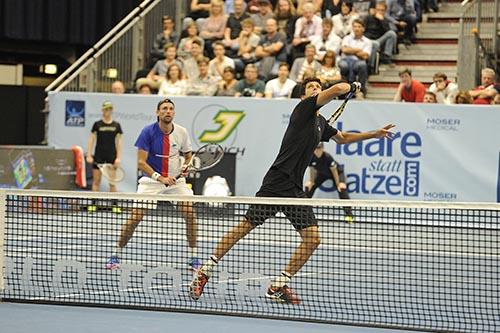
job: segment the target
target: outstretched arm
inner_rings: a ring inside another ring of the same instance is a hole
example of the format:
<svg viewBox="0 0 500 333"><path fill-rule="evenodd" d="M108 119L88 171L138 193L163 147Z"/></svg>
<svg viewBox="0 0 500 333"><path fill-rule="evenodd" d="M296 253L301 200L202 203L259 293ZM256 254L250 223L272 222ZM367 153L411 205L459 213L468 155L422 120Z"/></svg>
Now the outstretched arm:
<svg viewBox="0 0 500 333"><path fill-rule="evenodd" d="M356 142L368 139L377 138L385 138L392 139L393 134L390 130L396 126L392 124L388 124L382 128L374 131L357 133L339 131L331 138L339 144L343 144Z"/></svg>
<svg viewBox="0 0 500 333"><path fill-rule="evenodd" d="M358 92L361 88L361 84L358 82L350 83L341 82L336 84L335 84L328 88L322 91L318 94L317 103L318 106L322 106L328 103L336 97L343 95L349 92Z"/></svg>

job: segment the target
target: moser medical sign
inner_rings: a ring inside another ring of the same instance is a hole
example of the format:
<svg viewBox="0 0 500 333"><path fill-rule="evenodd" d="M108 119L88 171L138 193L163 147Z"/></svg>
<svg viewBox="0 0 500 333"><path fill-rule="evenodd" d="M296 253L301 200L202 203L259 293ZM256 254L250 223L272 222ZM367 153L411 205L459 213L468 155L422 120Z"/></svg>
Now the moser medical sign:
<svg viewBox="0 0 500 333"><path fill-rule="evenodd" d="M500 108L463 105L450 106L409 103L382 103L351 100L336 126L343 131L364 131L378 128L389 123L396 124L394 140L372 140L340 146L330 143L325 147L345 168L349 190L353 198L366 199L393 199L447 201L485 201L493 202L498 200L500 136ZM263 176L275 158L288 122L289 114L299 100L271 100L247 98L230 98L176 97L176 122L187 128L191 133L194 149L208 142L217 142L227 150L237 154L236 171L236 195L253 196L260 186ZM73 143L85 147L92 124L101 117L100 106L106 99L113 103L115 111L114 118L120 122L124 131L123 162L128 177L120 186L121 191L135 191L136 150L133 144L144 126L156 120L155 109L160 97L149 96L71 93L50 94L49 143L59 148L69 148ZM66 122L68 101L85 102L84 121ZM326 117L340 104L336 100L320 110ZM325 184L322 191L316 191L319 197L332 197L331 184Z"/></svg>

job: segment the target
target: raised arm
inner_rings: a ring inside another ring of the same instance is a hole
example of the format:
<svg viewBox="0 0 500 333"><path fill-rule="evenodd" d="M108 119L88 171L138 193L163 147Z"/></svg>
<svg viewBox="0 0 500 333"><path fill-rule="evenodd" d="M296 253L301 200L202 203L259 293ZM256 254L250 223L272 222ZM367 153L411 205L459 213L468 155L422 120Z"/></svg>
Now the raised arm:
<svg viewBox="0 0 500 333"><path fill-rule="evenodd" d="M350 83L340 82L320 92L317 99L317 105L321 106L328 103L336 97L345 94L349 92L359 92L361 88L361 84L358 82Z"/></svg>

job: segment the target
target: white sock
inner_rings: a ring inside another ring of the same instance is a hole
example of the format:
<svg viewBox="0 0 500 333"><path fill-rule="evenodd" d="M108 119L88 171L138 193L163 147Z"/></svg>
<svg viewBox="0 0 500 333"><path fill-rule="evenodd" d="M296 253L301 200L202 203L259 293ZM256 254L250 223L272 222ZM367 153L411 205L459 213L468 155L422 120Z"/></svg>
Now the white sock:
<svg viewBox="0 0 500 333"><path fill-rule="evenodd" d="M285 271L282 271L280 276L277 277L271 284L272 288L277 289L282 287L286 285L290 282L291 278L291 274Z"/></svg>
<svg viewBox="0 0 500 333"><path fill-rule="evenodd" d="M211 256L202 266L200 270L203 273L209 277L211 276L213 271L215 267L218 263L218 258L214 256Z"/></svg>

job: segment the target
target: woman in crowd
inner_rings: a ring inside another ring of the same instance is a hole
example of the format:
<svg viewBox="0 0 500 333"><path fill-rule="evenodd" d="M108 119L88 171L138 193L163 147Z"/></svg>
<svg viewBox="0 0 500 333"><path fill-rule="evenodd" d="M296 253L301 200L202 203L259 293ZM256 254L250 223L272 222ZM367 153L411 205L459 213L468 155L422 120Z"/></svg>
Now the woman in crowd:
<svg viewBox="0 0 500 333"><path fill-rule="evenodd" d="M184 60L191 57L191 48L193 40L197 40L201 43L202 51L204 48L204 42L203 38L199 37L198 32L198 28L195 22L190 22L186 28L187 36L181 39L179 43L177 53L178 57Z"/></svg>
<svg viewBox="0 0 500 333"><path fill-rule="evenodd" d="M182 79L183 75L181 67L176 64L171 64L168 68L166 75L166 79L161 83L159 88L158 95L163 96L186 96L186 87L187 89L186 80Z"/></svg>
<svg viewBox="0 0 500 333"><path fill-rule="evenodd" d="M182 68L182 63L176 59L177 51L176 47L172 42L164 46L165 54L165 59L161 60L158 60L147 76L148 79L158 82L164 81L168 69L171 65L175 64Z"/></svg>
<svg viewBox="0 0 500 333"><path fill-rule="evenodd" d="M215 96L229 96L233 97L236 93L235 86L238 82L235 78L235 72L234 68L228 66L224 68L223 72L222 77L218 83L217 90L215 94Z"/></svg>

